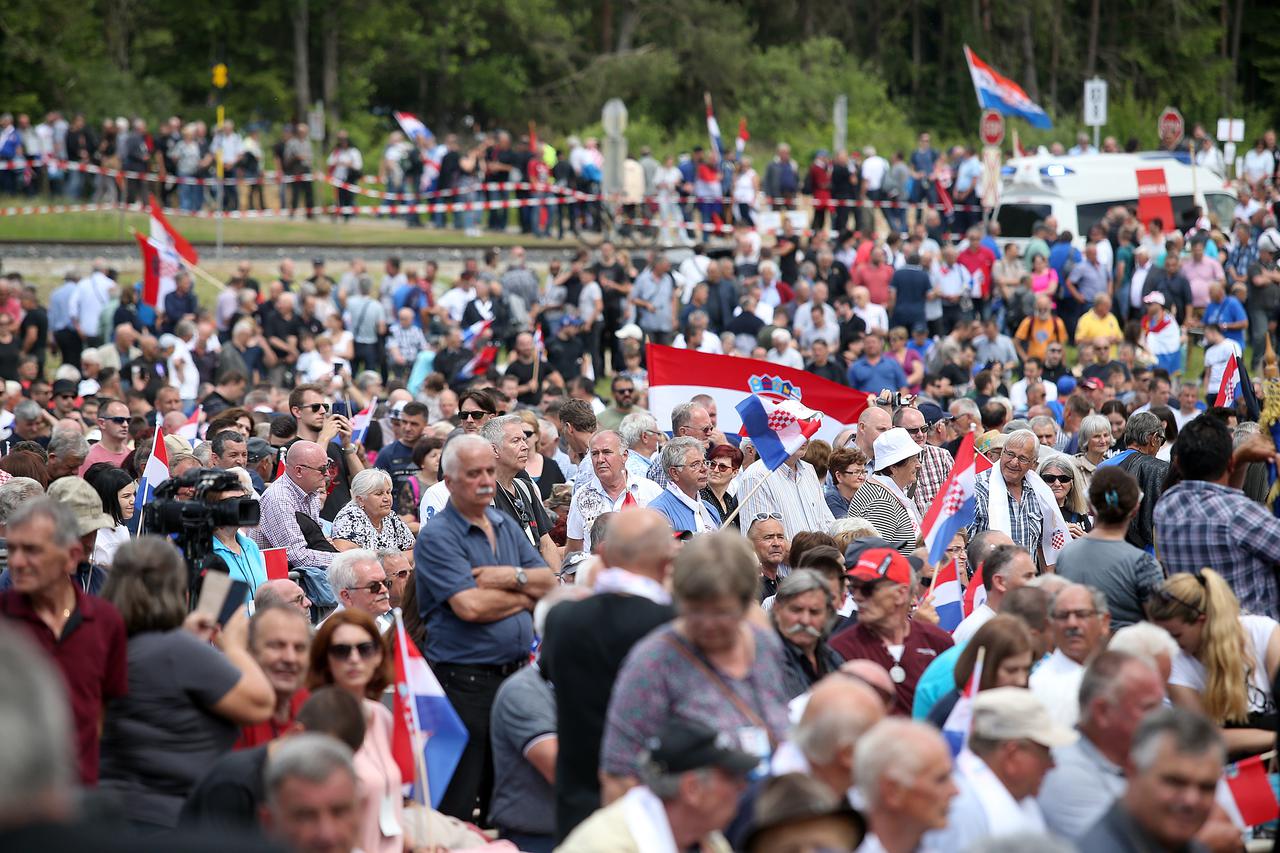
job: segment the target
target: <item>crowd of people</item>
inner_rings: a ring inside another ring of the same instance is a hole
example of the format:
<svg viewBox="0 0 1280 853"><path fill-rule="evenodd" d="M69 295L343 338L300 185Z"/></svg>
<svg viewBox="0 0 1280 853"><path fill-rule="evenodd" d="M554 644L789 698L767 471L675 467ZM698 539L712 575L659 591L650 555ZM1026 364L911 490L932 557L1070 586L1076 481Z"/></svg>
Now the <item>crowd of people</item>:
<svg viewBox="0 0 1280 853"><path fill-rule="evenodd" d="M594 850L1240 850L1243 832L1213 797L1227 762L1272 753L1277 733L1273 681L1280 662L1280 523L1268 505L1276 448L1246 403L1214 405L1227 357L1266 348L1280 291L1269 211L1246 209L1234 228L1170 233L1112 210L1080 253L1050 218L1023 249L978 223L956 244L923 221L908 235L781 236L768 246L744 230L730 252L631 257L609 245L535 272L520 248L466 260L452 279L387 258L378 282L360 259L334 277L319 257L306 278L286 259L264 284L246 261L210 303L200 300L185 273L155 308L100 259L86 277L71 272L46 301L13 271L0 283L1 523L3 533L0 848L45 850L109 836L122 849L206 849L211 840L312 851L475 849ZM811 439L773 471L706 393L653 411L645 342L807 371L867 405L832 441ZM469 734L435 809L405 795L390 704L401 624ZM253 524L218 523L206 543L242 594L223 618L198 604L184 555L147 510L161 449L178 498L202 506L256 504ZM936 560L923 545L925 522L969 440L986 463L973 484L974 516ZM948 564L975 594L970 614L951 626L933 581ZM289 575L268 576L266 552L282 553Z"/></svg>

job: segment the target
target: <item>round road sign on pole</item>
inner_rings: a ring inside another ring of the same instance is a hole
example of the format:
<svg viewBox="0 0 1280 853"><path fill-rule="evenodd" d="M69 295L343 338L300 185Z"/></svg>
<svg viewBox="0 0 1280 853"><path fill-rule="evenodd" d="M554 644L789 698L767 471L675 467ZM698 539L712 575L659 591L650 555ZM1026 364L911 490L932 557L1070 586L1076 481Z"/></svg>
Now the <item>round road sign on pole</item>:
<svg viewBox="0 0 1280 853"><path fill-rule="evenodd" d="M1179 110L1172 106L1167 106L1160 113L1157 130L1160 143L1162 148L1169 150L1173 149L1184 135L1185 130L1184 119Z"/></svg>
<svg viewBox="0 0 1280 853"><path fill-rule="evenodd" d="M1005 134L1005 124L1003 116L994 110L987 110L982 113L980 121L980 138L985 145L992 146L999 146L1003 142Z"/></svg>

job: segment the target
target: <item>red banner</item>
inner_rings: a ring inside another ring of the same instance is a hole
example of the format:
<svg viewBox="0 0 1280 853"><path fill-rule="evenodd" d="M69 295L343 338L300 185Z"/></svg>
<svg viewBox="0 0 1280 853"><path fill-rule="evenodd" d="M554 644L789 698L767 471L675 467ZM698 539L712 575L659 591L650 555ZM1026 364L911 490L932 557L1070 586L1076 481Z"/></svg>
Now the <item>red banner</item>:
<svg viewBox="0 0 1280 853"><path fill-rule="evenodd" d="M1165 230L1175 227L1173 211L1164 169L1159 167L1155 168L1136 170L1138 194L1138 218L1145 225L1149 226L1153 219L1160 219Z"/></svg>

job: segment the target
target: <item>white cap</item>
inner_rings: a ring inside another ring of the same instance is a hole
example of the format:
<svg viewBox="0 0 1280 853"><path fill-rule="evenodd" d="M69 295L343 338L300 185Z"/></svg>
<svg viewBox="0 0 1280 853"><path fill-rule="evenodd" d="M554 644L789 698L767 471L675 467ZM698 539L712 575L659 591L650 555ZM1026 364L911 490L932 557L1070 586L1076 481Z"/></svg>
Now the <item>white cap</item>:
<svg viewBox="0 0 1280 853"><path fill-rule="evenodd" d="M992 741L1030 740L1048 748L1054 748L1074 743L1078 738L1077 732L1053 719L1039 699L1026 688L1016 687L1002 687L981 691L974 697L972 709L972 730L973 736Z"/></svg>
<svg viewBox="0 0 1280 853"><path fill-rule="evenodd" d="M639 326L633 323L628 323L615 332L615 336L619 339L632 339L638 341L642 341L644 336L642 331Z"/></svg>
<svg viewBox="0 0 1280 853"><path fill-rule="evenodd" d="M921 448L904 428L899 427L888 430L876 438L873 447L875 456L873 468L877 472L906 459L919 455Z"/></svg>
<svg viewBox="0 0 1280 853"><path fill-rule="evenodd" d="M1143 302L1149 304L1158 304L1163 306L1167 303L1164 295L1161 291L1155 290L1143 297Z"/></svg>

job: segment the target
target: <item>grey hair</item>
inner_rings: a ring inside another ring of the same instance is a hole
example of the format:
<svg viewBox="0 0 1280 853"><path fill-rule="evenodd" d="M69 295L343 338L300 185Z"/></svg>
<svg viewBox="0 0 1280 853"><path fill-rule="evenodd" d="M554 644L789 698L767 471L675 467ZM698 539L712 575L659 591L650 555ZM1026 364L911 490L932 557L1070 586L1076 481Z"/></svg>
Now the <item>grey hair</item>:
<svg viewBox="0 0 1280 853"><path fill-rule="evenodd" d="M404 556L404 552L400 550L392 548L381 548L376 551L377 559L380 565L385 569L385 563L388 558L399 556Z"/></svg>
<svg viewBox="0 0 1280 853"><path fill-rule="evenodd" d="M1088 488L1082 471L1073 458L1059 452L1049 452L1037 467L1037 473L1043 475L1049 468L1055 468L1072 477L1072 490L1067 496L1065 506L1066 510L1077 513L1089 513L1087 493Z"/></svg>
<svg viewBox="0 0 1280 853"><path fill-rule="evenodd" d="M506 426L517 425L523 430L524 422L518 415L509 414L492 418L482 426L478 432L479 436L496 448L504 439Z"/></svg>
<svg viewBox="0 0 1280 853"><path fill-rule="evenodd" d="M975 418L980 418L981 414L980 410L976 402L969 398L962 398L952 401L949 407L949 412L954 416L965 415L969 415Z"/></svg>
<svg viewBox="0 0 1280 853"><path fill-rule="evenodd" d="M366 370L361 372L355 377L354 384L362 391L366 391L375 384L380 381L381 377L376 371Z"/></svg>
<svg viewBox="0 0 1280 853"><path fill-rule="evenodd" d="M1084 447L1095 434L1111 434L1111 426L1107 417L1099 414L1091 414L1082 419L1078 432L1080 446Z"/></svg>
<svg viewBox="0 0 1280 853"><path fill-rule="evenodd" d="M344 772L351 780L354 788L358 787L352 752L348 746L331 736L317 733L304 732L281 740L272 751L264 772L264 781L269 805L274 805L285 782L296 777L314 784L320 784L326 781L336 772Z"/></svg>
<svg viewBox="0 0 1280 853"><path fill-rule="evenodd" d="M1233 450L1238 448L1247 441L1254 435L1260 433L1260 426L1257 422L1249 421L1245 421L1238 424L1233 433Z"/></svg>
<svg viewBox="0 0 1280 853"><path fill-rule="evenodd" d="M247 318L243 318L235 323L232 330L232 336L246 332L251 334L257 329L257 325L254 320Z"/></svg>
<svg viewBox="0 0 1280 853"><path fill-rule="evenodd" d="M456 436L446 444L442 453L441 466L446 476L452 477L457 475L460 464L460 455L465 450L471 450L482 451L487 454L492 454L492 445L477 435L464 435Z"/></svg>
<svg viewBox="0 0 1280 853"><path fill-rule="evenodd" d="M350 493L354 496L367 496L381 488L392 488L392 479L386 471L378 468L366 468L355 475L352 479L350 485Z"/></svg>
<svg viewBox="0 0 1280 853"><path fill-rule="evenodd" d="M829 610L833 608L833 601L829 584L823 576L813 569L795 569L786 577L782 579L776 590L774 604L774 613L776 613L778 605L798 596L816 590L824 592L824 599Z"/></svg>
<svg viewBox="0 0 1280 853"><path fill-rule="evenodd" d="M1109 613L1110 609L1105 594L1097 588L1091 585L1069 582L1052 594L1050 601L1050 611L1055 610L1058 599L1066 592L1075 588L1083 588L1089 592L1092 605L1099 614Z"/></svg>
<svg viewBox="0 0 1280 853"><path fill-rule="evenodd" d="M922 747L931 741L944 750L948 749L937 730L928 724L899 718L887 718L876 724L858 742L854 758L856 784L865 801L873 808L879 803L882 778L887 777L905 785L923 769Z"/></svg>
<svg viewBox="0 0 1280 853"><path fill-rule="evenodd" d="M26 502L44 495L45 491L36 480L26 477L15 477L0 485L0 524L4 524L15 511Z"/></svg>
<svg viewBox="0 0 1280 853"><path fill-rule="evenodd" d="M539 428L539 435L552 440L559 438L559 432L554 423L544 418L538 418Z"/></svg>
<svg viewBox="0 0 1280 853"><path fill-rule="evenodd" d="M56 455L62 459L69 457L85 457L89 451L89 445L82 432L78 429L63 428L54 430L46 448L49 454Z"/></svg>
<svg viewBox="0 0 1280 853"><path fill-rule="evenodd" d="M852 516L835 519L829 526L828 532L833 538L845 533L852 534L853 539L880 535L873 523L864 518Z"/></svg>
<svg viewBox="0 0 1280 853"><path fill-rule="evenodd" d="M381 563L376 552L368 549L352 549L340 553L332 562L326 571L328 581L335 595L339 595L341 590L348 589L356 584L356 568L360 563L371 562L381 567Z"/></svg>
<svg viewBox="0 0 1280 853"><path fill-rule="evenodd" d="M4 621L0 621L0 646L6 650L0 657L0 682L6 686L0 693L0 731L5 732L5 748L0 754L0 800L6 813L21 814L28 807L34 807L50 794L69 793L74 781L74 759L68 734L73 728L69 700L63 680L51 662L23 631Z"/></svg>
<svg viewBox="0 0 1280 853"><path fill-rule="evenodd" d="M680 783L685 773L678 773L668 772L659 765L651 761L646 753L641 756L643 760L639 768L639 776L642 782L656 797L665 802L673 800L678 796ZM687 772L695 774L703 783L708 780L711 768L701 768Z"/></svg>
<svg viewBox="0 0 1280 853"><path fill-rule="evenodd" d="M697 439L685 436L673 439L666 444L661 455L661 469L669 473L672 468L684 465L688 451L693 450L701 456L705 453L705 445Z"/></svg>
<svg viewBox="0 0 1280 853"><path fill-rule="evenodd" d="M212 460L212 441L203 441L192 450L191 455L200 463L202 467L210 467Z"/></svg>
<svg viewBox="0 0 1280 853"><path fill-rule="evenodd" d="M1171 661L1177 657L1179 652L1179 645L1165 629L1153 623L1144 621L1135 623L1119 629L1115 632L1107 646L1108 650L1126 653L1149 662L1154 666L1158 657L1165 656Z"/></svg>
<svg viewBox="0 0 1280 853"><path fill-rule="evenodd" d="M1160 418L1148 411L1134 414L1130 416L1126 423L1123 438L1125 445L1146 443L1151 435L1158 434L1163 439L1165 432L1165 424Z"/></svg>
<svg viewBox="0 0 1280 853"><path fill-rule="evenodd" d="M1029 422L1029 427L1033 430L1039 426L1049 425L1053 427L1056 435L1060 433L1060 429L1056 420L1050 416L1044 415L1033 417Z"/></svg>
<svg viewBox="0 0 1280 853"><path fill-rule="evenodd" d="M677 433L683 427L687 425L691 420L695 410L700 409L705 411L705 407L700 403L691 401L676 406L672 409L671 420L673 434Z"/></svg>
<svg viewBox="0 0 1280 853"><path fill-rule="evenodd" d="M1031 430L1027 429L1019 429L1008 433L1003 446L1006 448L1010 445L1016 442L1027 442L1034 448L1039 447L1039 440Z"/></svg>
<svg viewBox="0 0 1280 853"><path fill-rule="evenodd" d="M1054 573L1047 573L1038 576L1029 581L1026 586L1042 591L1049 596L1050 606L1056 595L1072 583L1061 575Z"/></svg>
<svg viewBox="0 0 1280 853"><path fill-rule="evenodd" d="M1212 752L1221 762L1225 762L1227 754L1225 742L1216 725L1205 717L1194 712L1175 706L1157 710L1144 718L1135 731L1129 757L1139 772L1144 772L1150 769L1157 759L1161 745L1168 740L1174 751L1180 755L1197 756Z"/></svg>
<svg viewBox="0 0 1280 853"><path fill-rule="evenodd" d="M79 542L78 523L75 514L67 505L46 496L42 496L20 505L9 517L6 523L7 530L11 531L39 518L47 518L53 526L52 536L53 543L60 548L68 548Z"/></svg>
<svg viewBox="0 0 1280 853"><path fill-rule="evenodd" d="M655 418L647 412L633 412L622 419L617 430L625 448L630 449L641 443L646 433L650 431L658 432L659 428Z"/></svg>

